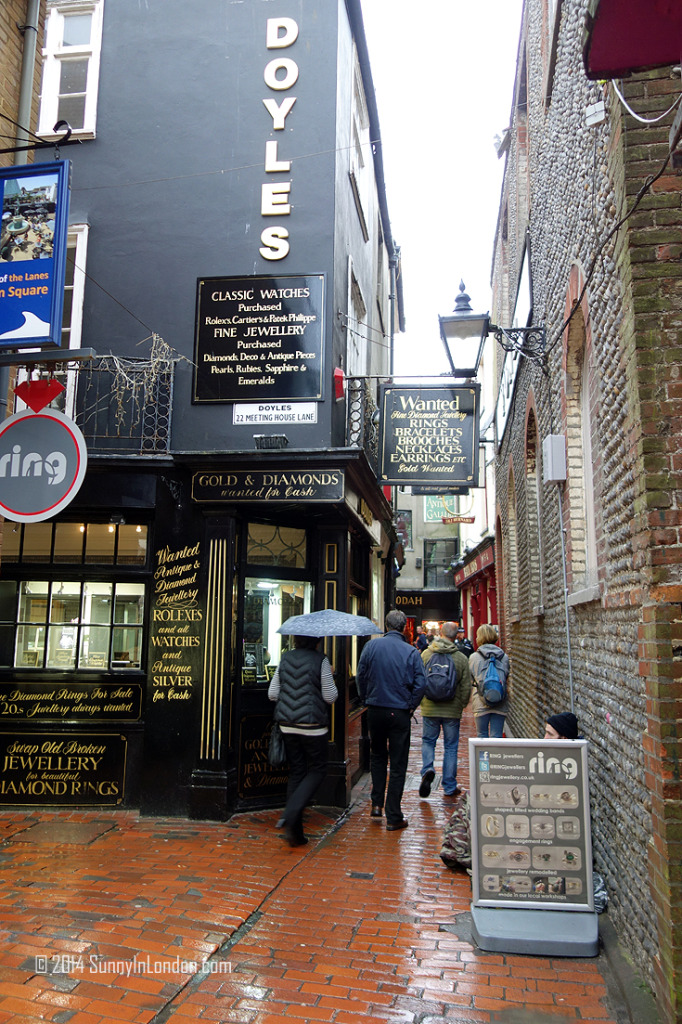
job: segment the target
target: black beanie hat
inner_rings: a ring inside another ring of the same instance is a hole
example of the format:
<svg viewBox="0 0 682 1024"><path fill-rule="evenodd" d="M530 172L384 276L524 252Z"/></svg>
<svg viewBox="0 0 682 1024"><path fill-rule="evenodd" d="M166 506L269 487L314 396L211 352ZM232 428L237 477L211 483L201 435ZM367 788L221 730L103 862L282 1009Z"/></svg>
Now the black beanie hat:
<svg viewBox="0 0 682 1024"><path fill-rule="evenodd" d="M568 739L578 739L578 724L576 716L573 713L567 712L553 715L547 719L547 723L554 728L560 737Z"/></svg>

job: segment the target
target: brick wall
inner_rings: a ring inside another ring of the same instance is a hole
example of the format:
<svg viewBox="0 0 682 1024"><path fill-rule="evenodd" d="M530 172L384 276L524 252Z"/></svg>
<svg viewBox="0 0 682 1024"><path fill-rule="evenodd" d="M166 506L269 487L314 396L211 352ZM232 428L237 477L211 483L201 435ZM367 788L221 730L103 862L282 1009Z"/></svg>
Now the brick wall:
<svg viewBox="0 0 682 1024"><path fill-rule="evenodd" d="M0 4L0 111L1 135L7 138L0 147L4 148L13 144L16 127L5 119L10 117L12 122L17 122L24 37L18 26L24 26L27 13L27 0L3 0ZM37 41L36 64L36 72L34 83L32 124L28 127L35 131L37 123L37 116L40 82L41 49L43 44L46 0L42 0L40 7L40 24ZM0 166L12 166L15 157L11 154L0 154Z"/></svg>
<svg viewBox="0 0 682 1024"><path fill-rule="evenodd" d="M508 560L510 531L516 537L518 601L509 594L510 565L502 566L502 633L512 661L513 705L510 722L515 735L537 735L547 714L570 706L569 641L575 710L590 747L590 775L595 867L605 877L610 896L609 912L639 971L655 985L664 1019L682 1021L682 797L679 766L682 705L682 490L680 485L682 418L682 178L666 171L623 227L601 247L646 180L661 168L672 114L656 125L642 125L625 111L612 88L587 81L582 67L581 49L586 0L563 5L555 67L548 70L541 0L527 0L525 11L526 64L518 63L527 87L527 107L512 125L499 224L508 223L505 240L496 238L494 265L495 323L511 323L512 310L500 299L515 293L524 229L530 227L535 322L547 325L548 355L544 369L523 359L507 429L498 455L496 483L502 552ZM528 480L529 424L535 420L540 445L549 432L567 436L569 478L564 486L539 482L539 539L537 501ZM634 77L625 84L627 102L641 115L655 117L668 109L682 87L666 69ZM584 481L593 486L595 573L590 576ZM602 125L586 126L585 107L604 98L608 115ZM562 524L565 531L569 602L567 629L562 564ZM582 424L589 408L591 458L586 458ZM538 546L541 552L541 606L534 577ZM546 102L546 81L553 70L551 102Z"/></svg>

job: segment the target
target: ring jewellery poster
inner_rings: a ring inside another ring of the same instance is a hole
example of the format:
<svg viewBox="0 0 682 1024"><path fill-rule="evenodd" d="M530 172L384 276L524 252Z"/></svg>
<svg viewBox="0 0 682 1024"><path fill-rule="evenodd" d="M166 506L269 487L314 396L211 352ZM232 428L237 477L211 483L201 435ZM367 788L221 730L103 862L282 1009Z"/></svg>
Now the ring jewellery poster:
<svg viewBox="0 0 682 1024"><path fill-rule="evenodd" d="M471 775L472 892L474 906L494 907L538 908L550 910L594 911L594 903L586 740L469 739Z"/></svg>

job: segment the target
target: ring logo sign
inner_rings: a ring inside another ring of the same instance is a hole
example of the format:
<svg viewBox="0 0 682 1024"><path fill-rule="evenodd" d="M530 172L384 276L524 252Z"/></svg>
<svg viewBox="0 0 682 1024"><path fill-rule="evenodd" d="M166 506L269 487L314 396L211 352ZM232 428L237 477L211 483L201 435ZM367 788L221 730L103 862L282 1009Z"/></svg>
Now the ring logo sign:
<svg viewBox="0 0 682 1024"><path fill-rule="evenodd" d="M87 466L87 451L82 433L73 421L55 410L48 410L37 414L26 411L11 416L0 425L0 514L14 522L36 522L52 518L71 502L81 486Z"/></svg>
<svg viewBox="0 0 682 1024"><path fill-rule="evenodd" d="M540 751L537 756L530 759L529 766L529 772L533 774L563 773L568 780L572 780L576 778L578 773L578 766L576 761L572 758L565 758L561 761L555 757L550 757L545 761L544 753Z"/></svg>
<svg viewBox="0 0 682 1024"><path fill-rule="evenodd" d="M261 216L290 216L291 210L289 199L292 180L271 180L261 186ZM264 70L264 83L276 93L288 92L298 80L299 68L295 61L288 57L276 57L268 62ZM299 34L298 24L291 18L268 18L266 29L266 46L268 50L288 48L294 44ZM261 234L262 247L258 251L265 260L282 260L290 251L289 232L284 225L274 225L264 229ZM280 100L273 98L264 98L263 103L272 119L272 130L284 131L286 119L296 102L296 96L286 95ZM279 160L279 140L267 140L265 150L265 173L288 173L291 169L291 160Z"/></svg>

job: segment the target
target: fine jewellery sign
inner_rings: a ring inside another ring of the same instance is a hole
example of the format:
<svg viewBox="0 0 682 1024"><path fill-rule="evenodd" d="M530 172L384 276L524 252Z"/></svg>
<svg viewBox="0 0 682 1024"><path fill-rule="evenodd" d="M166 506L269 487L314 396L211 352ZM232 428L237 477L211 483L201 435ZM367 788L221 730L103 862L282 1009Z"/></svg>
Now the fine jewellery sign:
<svg viewBox="0 0 682 1024"><path fill-rule="evenodd" d="M324 315L324 275L291 277L210 278L198 280L194 384L194 403L256 402L318 401L323 398L322 387Z"/></svg>
<svg viewBox="0 0 682 1024"><path fill-rule="evenodd" d="M472 892L474 906L594 911L594 903L587 763L587 742L583 740L498 740L488 739L469 739L471 775Z"/></svg>

